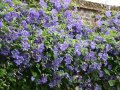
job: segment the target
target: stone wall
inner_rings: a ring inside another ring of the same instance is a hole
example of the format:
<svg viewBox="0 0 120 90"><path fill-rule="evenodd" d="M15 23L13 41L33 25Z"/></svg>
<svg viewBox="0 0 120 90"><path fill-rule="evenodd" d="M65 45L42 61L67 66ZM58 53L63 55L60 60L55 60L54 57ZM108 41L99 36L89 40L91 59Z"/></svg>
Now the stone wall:
<svg viewBox="0 0 120 90"><path fill-rule="evenodd" d="M97 11L83 8L78 8L78 12L81 18L82 23L88 26L90 26L93 25L91 26L96 25L96 23L95 16L99 14Z"/></svg>
<svg viewBox="0 0 120 90"><path fill-rule="evenodd" d="M116 11L120 11L120 7L111 6L103 4L96 3L84 0L73 0L75 4L76 2L78 9L79 13L80 11L80 16L82 20L83 24L85 24L89 26L92 25L92 26L96 26L96 22L94 17L98 14L104 14L102 13L106 10L110 10L109 9L113 11L113 10Z"/></svg>
<svg viewBox="0 0 120 90"><path fill-rule="evenodd" d="M92 7L92 4L94 3L83 0L76 0L75 4L76 3L77 3L77 7L80 14L81 19L83 23L84 24L90 26L96 25L95 18L96 15L101 12L101 8L99 9L100 8L96 8ZM96 4L98 5L100 4ZM101 6L99 6L99 7L100 7Z"/></svg>
<svg viewBox="0 0 120 90"><path fill-rule="evenodd" d="M83 23L84 24L90 26L91 25L95 25L95 20L94 16L98 13L96 11L82 8L80 8L79 13L80 11L80 16Z"/></svg>

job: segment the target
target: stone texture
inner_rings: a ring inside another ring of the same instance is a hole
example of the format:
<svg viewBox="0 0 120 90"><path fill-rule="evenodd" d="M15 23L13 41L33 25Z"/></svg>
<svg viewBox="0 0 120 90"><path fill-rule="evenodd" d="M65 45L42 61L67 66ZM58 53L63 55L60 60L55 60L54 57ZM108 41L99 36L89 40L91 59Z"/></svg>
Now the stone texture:
<svg viewBox="0 0 120 90"><path fill-rule="evenodd" d="M93 18L93 15L96 15L96 12L93 10L91 10L82 8L80 9L79 10L81 19L83 23L83 24L92 25L96 25L94 24L95 22L95 18Z"/></svg>

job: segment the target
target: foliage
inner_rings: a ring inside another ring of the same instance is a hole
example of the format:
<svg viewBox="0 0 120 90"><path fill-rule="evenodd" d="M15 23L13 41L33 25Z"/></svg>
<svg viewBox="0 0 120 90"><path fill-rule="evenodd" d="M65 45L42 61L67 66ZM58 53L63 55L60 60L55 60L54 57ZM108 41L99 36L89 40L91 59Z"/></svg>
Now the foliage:
<svg viewBox="0 0 120 90"><path fill-rule="evenodd" d="M98 26L93 29L89 28L82 24L78 13L76 8L72 11L68 10L70 0L47 0L44 3L44 0L40 0L40 3L36 3L32 5L28 5L17 0L5 0L0 2L0 62L0 90L73 90L77 86L84 90L113 90L120 89L120 35L120 13L112 14L111 11L106 11L105 15L100 17L100 16L95 17L98 19L97 24Z"/></svg>

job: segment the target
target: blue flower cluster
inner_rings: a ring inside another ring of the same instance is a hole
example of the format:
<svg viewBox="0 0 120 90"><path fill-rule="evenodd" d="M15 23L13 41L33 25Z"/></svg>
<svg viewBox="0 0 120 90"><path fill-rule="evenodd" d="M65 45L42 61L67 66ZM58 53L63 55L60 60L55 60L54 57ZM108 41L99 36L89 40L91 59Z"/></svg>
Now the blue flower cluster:
<svg viewBox="0 0 120 90"><path fill-rule="evenodd" d="M7 77L3 73L2 80L6 79L9 82L3 82L12 89L18 87L22 90L27 90L23 87L28 87L28 89L34 90L37 88L39 88L35 90L47 90L53 88L56 90L69 90L73 89L77 86L83 90L106 90L110 87L110 90L116 90L120 83L119 78L120 80L120 70L119 72L120 64L120 21L120 13L113 15L111 11L107 11L104 16L97 16L98 21L97 22L97 27L93 28L88 27L82 24L80 16L75 7L73 11L68 9L71 0L42 0L37 4L37 8L33 7L32 8L28 5L24 3L20 2L17 3L13 0L5 0L1 2L6 8L0 9L1 14L0 15L0 60L1 58L0 68L6 69ZM8 76L12 73L12 77ZM9 80L9 78L13 78Z"/></svg>

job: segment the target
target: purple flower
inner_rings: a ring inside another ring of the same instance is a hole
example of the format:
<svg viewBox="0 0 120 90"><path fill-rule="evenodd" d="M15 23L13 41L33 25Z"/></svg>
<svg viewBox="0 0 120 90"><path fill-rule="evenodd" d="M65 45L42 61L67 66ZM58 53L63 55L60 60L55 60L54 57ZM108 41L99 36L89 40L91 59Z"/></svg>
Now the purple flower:
<svg viewBox="0 0 120 90"><path fill-rule="evenodd" d="M99 20L102 18L100 17L102 16L98 15L95 17Z"/></svg>
<svg viewBox="0 0 120 90"><path fill-rule="evenodd" d="M12 15L10 14L12 13L8 13L4 15L4 19L8 22L10 21L10 23L13 19Z"/></svg>
<svg viewBox="0 0 120 90"><path fill-rule="evenodd" d="M16 12L15 11L11 12L11 14L12 18L16 18L20 15Z"/></svg>
<svg viewBox="0 0 120 90"><path fill-rule="evenodd" d="M20 34L16 31L14 30L10 30L8 27L8 33L6 34L7 36L6 35L6 40L8 43L12 42L17 39L18 39L19 35Z"/></svg>
<svg viewBox="0 0 120 90"><path fill-rule="evenodd" d="M69 30L72 29L72 25L70 24L68 24L67 27Z"/></svg>
<svg viewBox="0 0 120 90"><path fill-rule="evenodd" d="M103 64L94 62L91 66L90 64L90 68L100 70L102 65Z"/></svg>
<svg viewBox="0 0 120 90"><path fill-rule="evenodd" d="M49 82L49 87L52 88L56 86L57 86L60 81L59 80L56 80L52 81L50 84Z"/></svg>
<svg viewBox="0 0 120 90"><path fill-rule="evenodd" d="M38 31L37 36L39 40L41 39L44 40L42 39L44 38L40 37L43 31L41 30L43 29L39 29L38 28L37 33Z"/></svg>
<svg viewBox="0 0 120 90"><path fill-rule="evenodd" d="M64 16L67 18L68 22L68 23L72 22L72 12L68 10L64 12Z"/></svg>
<svg viewBox="0 0 120 90"><path fill-rule="evenodd" d="M23 38L22 38L21 42L27 42L29 40L27 39L29 38L25 37Z"/></svg>
<svg viewBox="0 0 120 90"><path fill-rule="evenodd" d="M114 26L110 28L113 30L117 30L116 29Z"/></svg>
<svg viewBox="0 0 120 90"><path fill-rule="evenodd" d="M104 72L103 71L99 71L99 77L103 77L104 76Z"/></svg>
<svg viewBox="0 0 120 90"><path fill-rule="evenodd" d="M59 66L61 62L59 59L57 59L53 61L52 64L54 67L59 67Z"/></svg>
<svg viewBox="0 0 120 90"><path fill-rule="evenodd" d="M40 4L43 8L47 8L47 5L44 0L40 0Z"/></svg>
<svg viewBox="0 0 120 90"><path fill-rule="evenodd" d="M6 56L7 55L9 54L10 50L9 48L2 48L0 52L1 54Z"/></svg>
<svg viewBox="0 0 120 90"><path fill-rule="evenodd" d="M18 59L20 56L20 52L17 50L13 50L12 52L11 50L12 57L16 59Z"/></svg>
<svg viewBox="0 0 120 90"><path fill-rule="evenodd" d="M19 58L14 60L14 61L16 65L21 65L23 63L24 59L22 56L19 56Z"/></svg>
<svg viewBox="0 0 120 90"><path fill-rule="evenodd" d="M77 49L81 46L78 44L77 44L75 45L75 49Z"/></svg>
<svg viewBox="0 0 120 90"><path fill-rule="evenodd" d="M52 15L56 15L58 13L56 9L52 9Z"/></svg>
<svg viewBox="0 0 120 90"><path fill-rule="evenodd" d="M100 36L97 36L95 39L95 41L102 43L103 43L104 39Z"/></svg>
<svg viewBox="0 0 120 90"><path fill-rule="evenodd" d="M95 49L96 43L95 42L91 42L90 47L92 48L90 49Z"/></svg>
<svg viewBox="0 0 120 90"><path fill-rule="evenodd" d="M60 54L58 54L58 49L55 45L53 51L54 52L54 56L56 57Z"/></svg>
<svg viewBox="0 0 120 90"><path fill-rule="evenodd" d="M91 79L90 78L86 80L84 86L85 84L86 90L92 90L91 87L92 89Z"/></svg>
<svg viewBox="0 0 120 90"><path fill-rule="evenodd" d="M43 56L40 55L36 56L36 62L41 62L39 61L43 58L41 57Z"/></svg>
<svg viewBox="0 0 120 90"><path fill-rule="evenodd" d="M41 79L38 79L37 84L43 84L47 83L47 76L43 75Z"/></svg>
<svg viewBox="0 0 120 90"><path fill-rule="evenodd" d="M32 81L36 80L35 79L32 75L31 80Z"/></svg>
<svg viewBox="0 0 120 90"><path fill-rule="evenodd" d="M52 3L54 3L55 7L56 10L60 11L62 8L60 1L61 0L52 0Z"/></svg>
<svg viewBox="0 0 120 90"><path fill-rule="evenodd" d="M50 25L53 26L57 26L58 24L57 20L58 22L58 17L53 17L53 20L51 20Z"/></svg>
<svg viewBox="0 0 120 90"><path fill-rule="evenodd" d="M26 0L24 0L24 3L26 3Z"/></svg>
<svg viewBox="0 0 120 90"><path fill-rule="evenodd" d="M43 16L44 15L44 11L42 9L37 12L39 12L39 16Z"/></svg>
<svg viewBox="0 0 120 90"><path fill-rule="evenodd" d="M113 25L114 19L112 17L111 19L109 19L108 23L111 27Z"/></svg>
<svg viewBox="0 0 120 90"><path fill-rule="evenodd" d="M86 60L97 60L97 59L94 52L92 51L90 51L86 56Z"/></svg>
<svg viewBox="0 0 120 90"><path fill-rule="evenodd" d="M119 18L120 17L120 13L116 13L115 18Z"/></svg>
<svg viewBox="0 0 120 90"><path fill-rule="evenodd" d="M111 70L112 69L112 65L108 65L108 69Z"/></svg>
<svg viewBox="0 0 120 90"><path fill-rule="evenodd" d="M80 45L78 44L76 44L75 47L74 54L78 56L82 55L81 54L81 52L79 50Z"/></svg>
<svg viewBox="0 0 120 90"><path fill-rule="evenodd" d="M23 54L21 55L24 59L23 60L23 64L28 67L30 66L30 62L29 64L30 60L29 57L30 59L30 55L28 54Z"/></svg>
<svg viewBox="0 0 120 90"><path fill-rule="evenodd" d="M52 60L53 69L56 70L57 70L61 63L63 59L64 58L59 58L55 59L53 62Z"/></svg>
<svg viewBox="0 0 120 90"><path fill-rule="evenodd" d="M3 26L3 24L1 20L0 21L0 28L4 27Z"/></svg>
<svg viewBox="0 0 120 90"><path fill-rule="evenodd" d="M69 4L70 4L71 0L62 0L64 9L67 9Z"/></svg>
<svg viewBox="0 0 120 90"><path fill-rule="evenodd" d="M99 20L97 22L98 27L101 27L102 26L102 22L103 21Z"/></svg>
<svg viewBox="0 0 120 90"><path fill-rule="evenodd" d="M106 52L110 51L112 49L111 45L107 44L105 48Z"/></svg>
<svg viewBox="0 0 120 90"><path fill-rule="evenodd" d="M77 23L76 21L77 29L81 30L79 29L83 29L80 27L82 27L82 23L81 19L78 18L78 19ZM88 33L92 31L89 29L87 29Z"/></svg>
<svg viewBox="0 0 120 90"><path fill-rule="evenodd" d="M42 43L43 39L42 37L37 37L34 42L34 43L38 44ZM40 36L39 34L38 36Z"/></svg>
<svg viewBox="0 0 120 90"><path fill-rule="evenodd" d="M47 82L47 76L42 76L41 83L44 84Z"/></svg>
<svg viewBox="0 0 120 90"><path fill-rule="evenodd" d="M14 19L12 18L18 18L19 14L15 12L10 12L4 15L4 19L8 22L10 22Z"/></svg>
<svg viewBox="0 0 120 90"><path fill-rule="evenodd" d="M60 84L61 78L60 76L56 75L54 76L54 80L52 80L49 84L50 88L52 88Z"/></svg>
<svg viewBox="0 0 120 90"><path fill-rule="evenodd" d="M32 8L30 8L28 16L30 19L31 20L35 21L33 20L36 19L36 21L39 17L39 12L36 12L36 10Z"/></svg>
<svg viewBox="0 0 120 90"><path fill-rule="evenodd" d="M73 66L67 65L67 68L72 71L74 70Z"/></svg>
<svg viewBox="0 0 120 90"><path fill-rule="evenodd" d="M12 8L13 5L12 0L5 0L6 4L7 2Z"/></svg>
<svg viewBox="0 0 120 90"><path fill-rule="evenodd" d="M49 16L44 16L44 21L43 25L46 29L47 28L51 26L50 24L50 20L51 21Z"/></svg>
<svg viewBox="0 0 120 90"><path fill-rule="evenodd" d="M39 45L38 48L39 52L42 53L43 52L45 48L43 43Z"/></svg>
<svg viewBox="0 0 120 90"><path fill-rule="evenodd" d="M5 0L6 3L11 3L13 1L11 0Z"/></svg>
<svg viewBox="0 0 120 90"><path fill-rule="evenodd" d="M104 66L107 66L108 65L108 61L104 61Z"/></svg>
<svg viewBox="0 0 120 90"><path fill-rule="evenodd" d="M98 55L100 58L101 60L103 53L99 53Z"/></svg>
<svg viewBox="0 0 120 90"><path fill-rule="evenodd" d="M93 65L93 69L97 69L98 63L94 62Z"/></svg>
<svg viewBox="0 0 120 90"><path fill-rule="evenodd" d="M110 31L108 29L105 33L105 35L109 35L110 33Z"/></svg>
<svg viewBox="0 0 120 90"><path fill-rule="evenodd" d="M24 28L27 28L27 23L24 19L21 24Z"/></svg>
<svg viewBox="0 0 120 90"><path fill-rule="evenodd" d="M120 20L116 18L112 21L117 25L119 25L120 24Z"/></svg>
<svg viewBox="0 0 120 90"><path fill-rule="evenodd" d="M22 42L22 47L24 51L28 51L29 48L30 50L30 44L27 42Z"/></svg>
<svg viewBox="0 0 120 90"><path fill-rule="evenodd" d="M20 35L23 37L28 37L30 34L28 31L24 30L20 32Z"/></svg>
<svg viewBox="0 0 120 90"><path fill-rule="evenodd" d="M101 69L102 65L101 63L98 63L97 68L99 71Z"/></svg>
<svg viewBox="0 0 120 90"><path fill-rule="evenodd" d="M80 56L81 54L82 53L78 50L80 49L76 49L74 52L75 55Z"/></svg>
<svg viewBox="0 0 120 90"><path fill-rule="evenodd" d="M77 6L74 6L74 11L75 13L79 11L78 10Z"/></svg>
<svg viewBox="0 0 120 90"><path fill-rule="evenodd" d="M99 53L98 55L100 58L101 59L104 61L106 61L108 58L108 54L106 53Z"/></svg>
<svg viewBox="0 0 120 90"><path fill-rule="evenodd" d="M65 57L64 61L66 62L66 65L71 64L72 60L72 58L68 53Z"/></svg>
<svg viewBox="0 0 120 90"><path fill-rule="evenodd" d="M19 38L19 33L17 31L13 30L10 36L11 36L12 40L15 40Z"/></svg>
<svg viewBox="0 0 120 90"><path fill-rule="evenodd" d="M101 90L98 84L95 84L94 89L95 90Z"/></svg>
<svg viewBox="0 0 120 90"><path fill-rule="evenodd" d="M84 71L86 71L88 67L88 65L85 61L81 66L81 69Z"/></svg>
<svg viewBox="0 0 120 90"><path fill-rule="evenodd" d="M107 53L103 53L103 56L102 58L105 62L108 58L108 54Z"/></svg>
<svg viewBox="0 0 120 90"><path fill-rule="evenodd" d="M105 15L108 17L111 17L111 11L106 11Z"/></svg>
<svg viewBox="0 0 120 90"><path fill-rule="evenodd" d="M65 51L69 46L69 44L65 42L62 44L60 44L60 49L61 51Z"/></svg>

